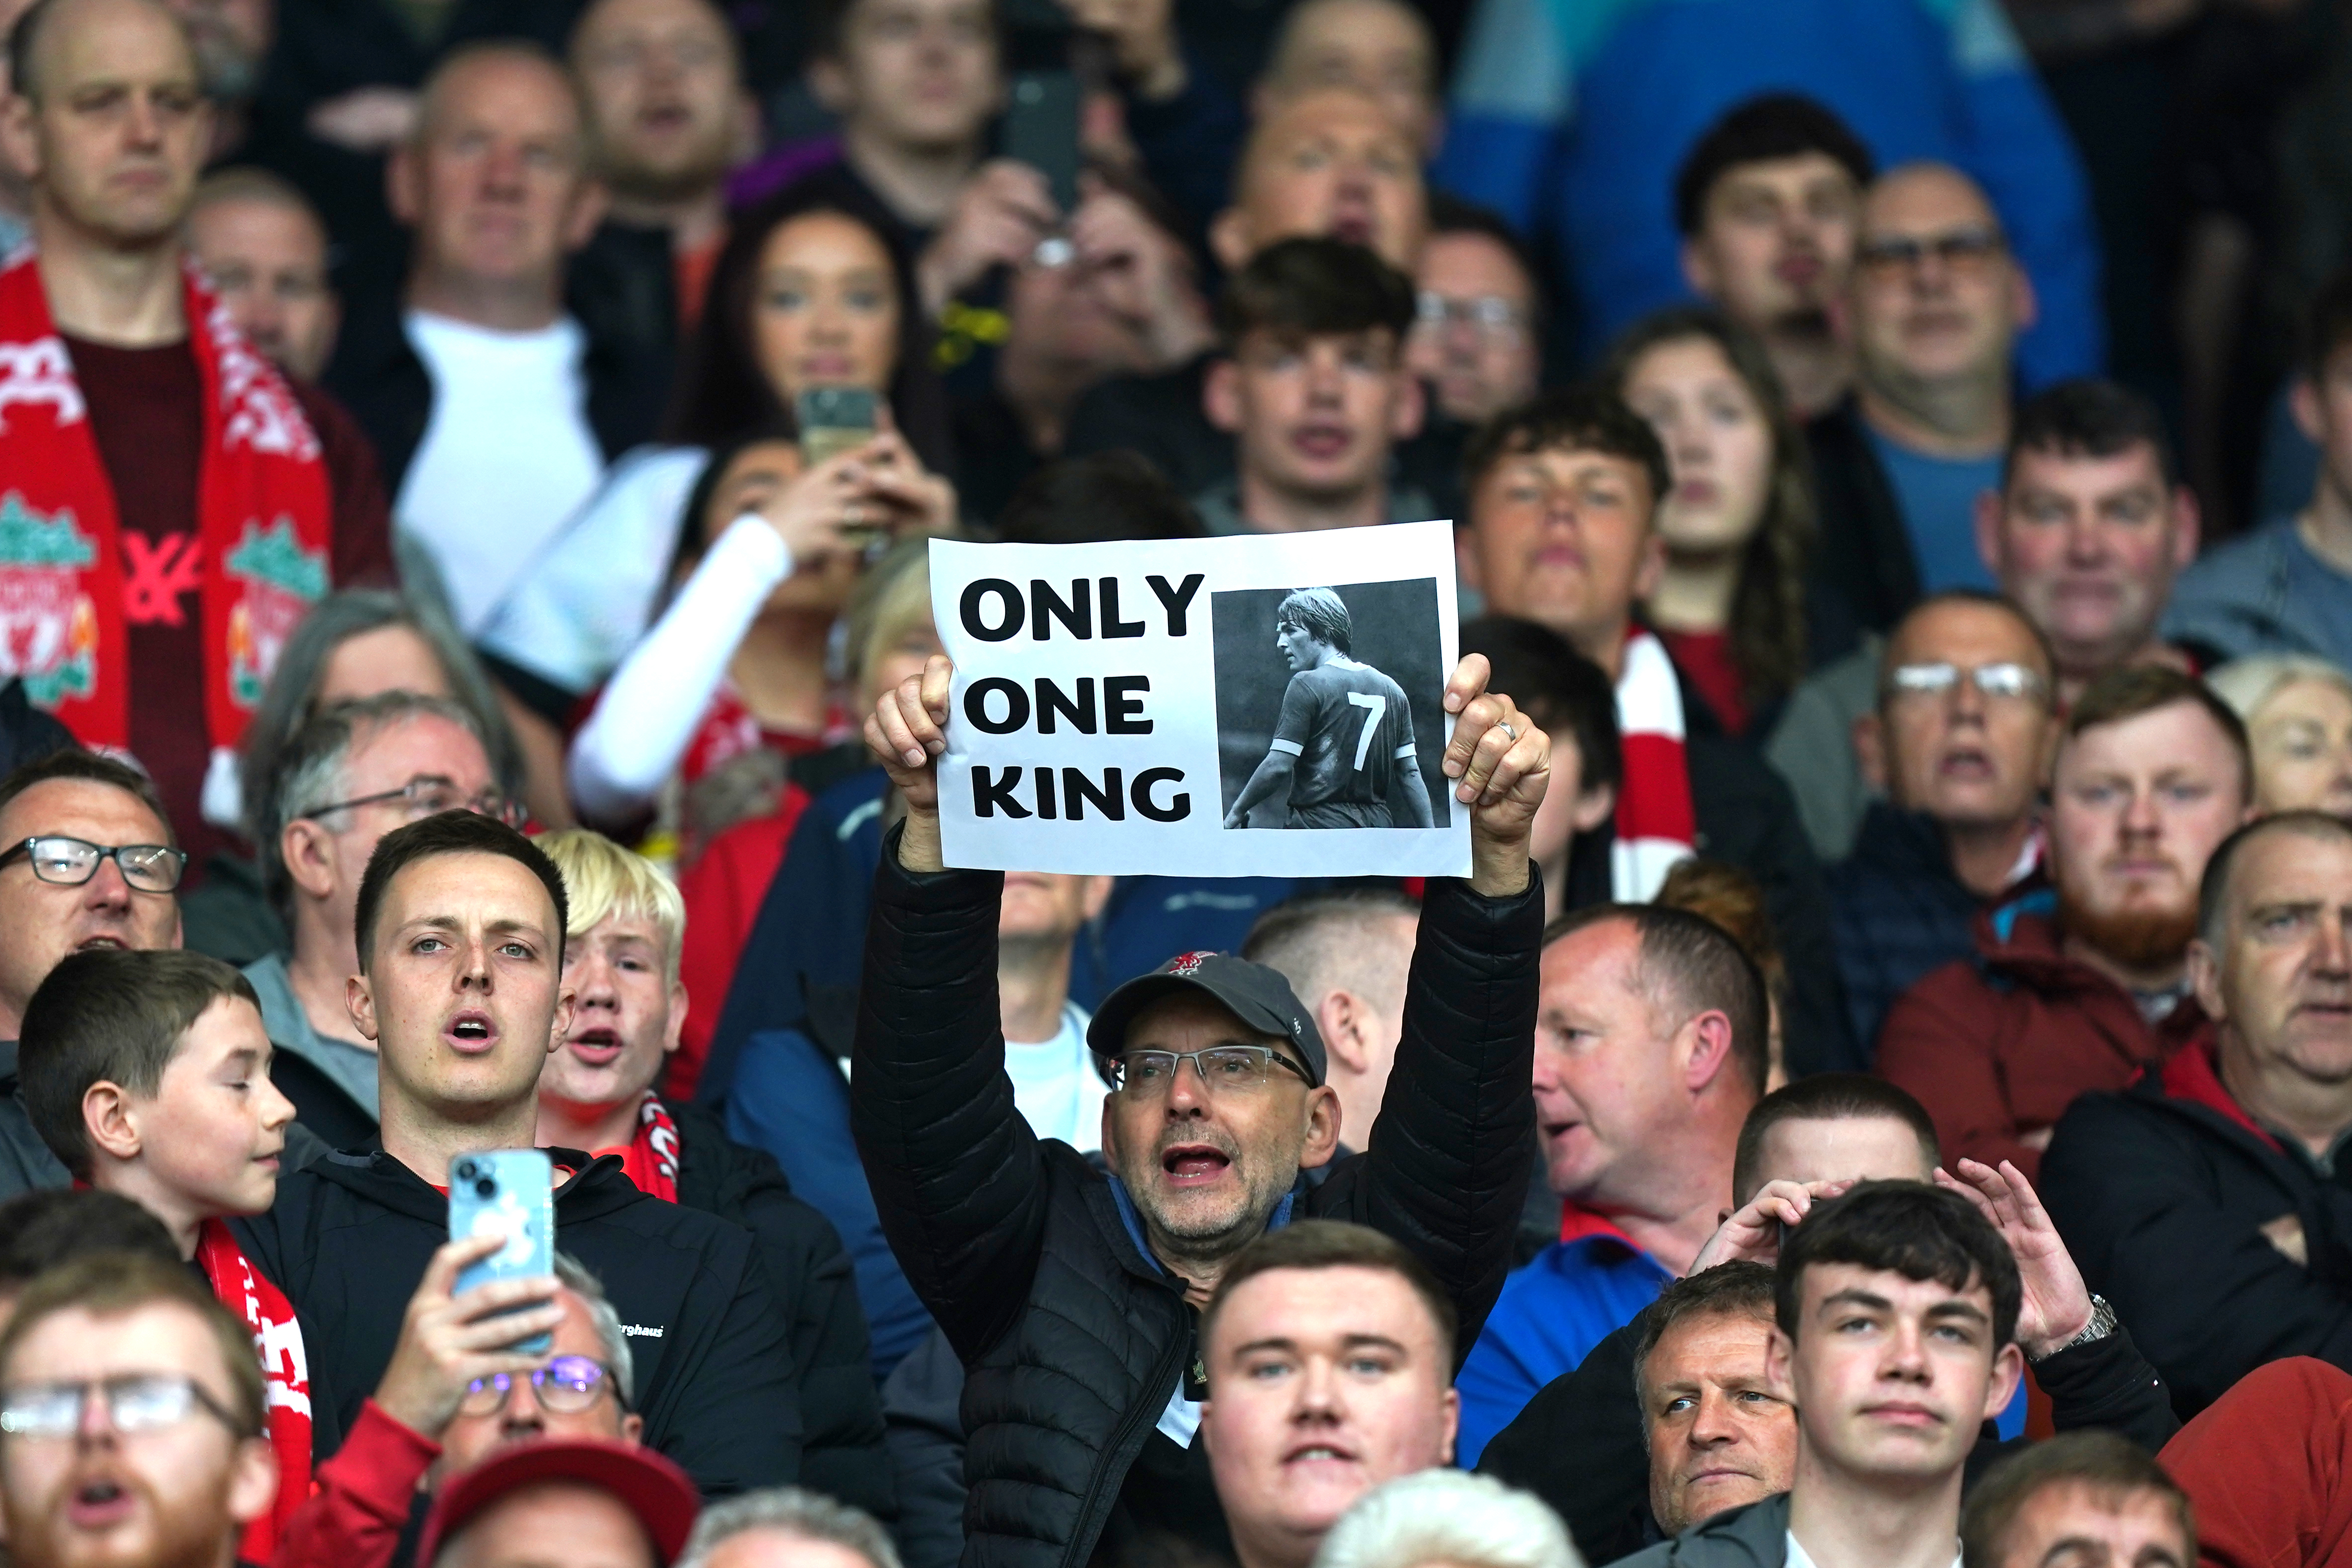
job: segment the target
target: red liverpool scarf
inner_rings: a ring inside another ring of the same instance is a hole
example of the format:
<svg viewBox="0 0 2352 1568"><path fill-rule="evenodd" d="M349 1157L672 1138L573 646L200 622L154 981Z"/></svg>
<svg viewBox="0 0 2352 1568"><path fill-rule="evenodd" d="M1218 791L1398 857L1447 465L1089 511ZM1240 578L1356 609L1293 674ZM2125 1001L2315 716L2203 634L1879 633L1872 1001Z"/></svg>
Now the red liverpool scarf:
<svg viewBox="0 0 2352 1568"><path fill-rule="evenodd" d="M213 1218L203 1223L195 1258L222 1304L252 1331L265 1381L267 1433L279 1466L278 1487L273 1509L247 1525L239 1546L240 1560L267 1563L274 1559L278 1540L293 1515L310 1496L312 1421L307 1357L299 1326L289 1299L247 1259L225 1222Z"/></svg>
<svg viewBox="0 0 2352 1568"><path fill-rule="evenodd" d="M1647 902L1655 895L1672 865L1694 854L1696 826L1685 752L1685 727L1676 672L1657 637L1637 627L1627 640L1615 695L1622 747L1622 782L1615 810L1616 840L1612 852L1612 897L1622 902Z"/></svg>
<svg viewBox="0 0 2352 1568"><path fill-rule="evenodd" d="M55 714L87 746L123 747L129 740L127 595L157 592L124 549L147 542L124 534L68 350L50 318L35 256L27 250L0 271L0 680L21 674L34 705ZM215 751L237 745L286 639L309 606L329 591L331 491L320 444L285 380L236 332L226 312L192 269L185 277L184 308L204 392L204 443L198 490L198 548L207 733Z"/></svg>
<svg viewBox="0 0 2352 1568"><path fill-rule="evenodd" d="M646 1092L639 1107L637 1129L631 1144L618 1149L596 1151L600 1154L617 1153L623 1160L624 1173L640 1191L667 1202L676 1203L679 1139L674 1123L656 1094L650 1090Z"/></svg>

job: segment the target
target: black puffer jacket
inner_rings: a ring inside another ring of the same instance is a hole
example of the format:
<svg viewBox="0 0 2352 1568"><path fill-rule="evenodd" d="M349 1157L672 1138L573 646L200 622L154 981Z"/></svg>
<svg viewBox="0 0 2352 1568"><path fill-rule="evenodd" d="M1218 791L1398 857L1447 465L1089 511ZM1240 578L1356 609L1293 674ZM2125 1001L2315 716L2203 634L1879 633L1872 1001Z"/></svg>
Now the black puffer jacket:
<svg viewBox="0 0 2352 1568"><path fill-rule="evenodd" d="M744 1226L758 1239L766 1271L783 1305L799 1385L803 1438L799 1481L886 1520L895 1517L897 1505L879 1399L870 1371L868 1336L848 1255L834 1228L818 1210L794 1196L772 1155L730 1141L717 1115L694 1104L664 1103L679 1134L677 1202Z"/></svg>
<svg viewBox="0 0 2352 1568"><path fill-rule="evenodd" d="M877 871L852 1076L852 1123L884 1228L901 1266L967 1365L965 1563L971 1568L1076 1568L1089 1559L1128 1473L1177 1385L1190 1323L1180 1284L1143 1255L1123 1222L1112 1186L1066 1144L1039 1141L1016 1112L998 1026L996 935L1003 878L984 872L910 875L898 865L895 830ZM1411 1248L1434 1272L1461 1313L1461 1346L1472 1343L1502 1284L1529 1168L1532 1051L1542 893L1535 878L1519 898L1484 900L1458 881L1429 883L1390 1092L1367 1153L1341 1160L1321 1186L1297 1191L1296 1213L1373 1225Z"/></svg>

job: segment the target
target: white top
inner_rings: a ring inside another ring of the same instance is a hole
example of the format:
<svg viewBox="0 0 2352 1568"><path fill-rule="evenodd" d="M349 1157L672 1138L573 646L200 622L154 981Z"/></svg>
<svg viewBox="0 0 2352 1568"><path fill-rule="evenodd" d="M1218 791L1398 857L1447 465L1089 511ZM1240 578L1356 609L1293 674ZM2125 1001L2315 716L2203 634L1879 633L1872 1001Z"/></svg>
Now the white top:
<svg viewBox="0 0 2352 1568"><path fill-rule="evenodd" d="M793 561L780 534L758 516L747 514L732 522L711 547L653 629L615 669L589 719L572 740L566 767L572 796L584 816L593 821L625 819L647 807L684 756L723 680L730 658L774 589L791 575Z"/></svg>
<svg viewBox="0 0 2352 1568"><path fill-rule="evenodd" d="M1786 1568L1819 1568L1790 1530L1786 1532ZM1962 1568L1962 1556L1957 1549L1952 1568Z"/></svg>
<svg viewBox="0 0 2352 1568"><path fill-rule="evenodd" d="M570 693L586 693L604 682L652 624L684 527L686 503L709 456L700 447L648 445L634 449L617 460L590 499L491 615L478 640L482 648Z"/></svg>
<svg viewBox="0 0 2352 1568"><path fill-rule="evenodd" d="M429 422L393 508L396 526L425 546L441 571L458 627L469 639L478 633L494 609L593 490L603 468L602 453L585 419L584 332L569 318L529 333L496 331L416 309L404 315L405 331L430 374L434 393Z"/></svg>
<svg viewBox="0 0 2352 1568"><path fill-rule="evenodd" d="M1089 1016L1074 1003L1065 1002L1061 1030L1052 1040L1036 1043L1006 1042L1006 1070L1013 1082L1017 1108L1039 1138L1058 1138L1084 1154L1100 1147L1101 1106L1108 1091L1085 1040Z"/></svg>

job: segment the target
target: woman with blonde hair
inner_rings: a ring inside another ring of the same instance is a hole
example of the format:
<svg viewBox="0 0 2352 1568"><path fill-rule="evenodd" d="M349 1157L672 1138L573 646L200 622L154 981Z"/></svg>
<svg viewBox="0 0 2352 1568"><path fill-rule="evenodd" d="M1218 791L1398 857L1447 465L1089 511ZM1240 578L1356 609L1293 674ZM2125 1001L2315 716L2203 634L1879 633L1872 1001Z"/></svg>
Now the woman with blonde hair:
<svg viewBox="0 0 2352 1568"><path fill-rule="evenodd" d="M1451 1469L1432 1469L1396 1479L1365 1494L1342 1515L1325 1538L1312 1568L1585 1568L1559 1518L1534 1495L1507 1487L1491 1478Z"/></svg>

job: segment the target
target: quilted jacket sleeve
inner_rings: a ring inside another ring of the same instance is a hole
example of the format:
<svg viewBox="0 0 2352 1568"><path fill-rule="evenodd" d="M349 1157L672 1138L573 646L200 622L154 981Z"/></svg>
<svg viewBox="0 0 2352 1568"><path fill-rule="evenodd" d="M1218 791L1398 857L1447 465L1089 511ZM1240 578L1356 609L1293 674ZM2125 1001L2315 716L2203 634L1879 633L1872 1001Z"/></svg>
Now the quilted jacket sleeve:
<svg viewBox="0 0 2352 1568"><path fill-rule="evenodd" d="M1531 871L1528 889L1517 898L1482 898L1458 879L1433 879L1427 884L1394 1066L1366 1152L1342 1167L1314 1196L1315 1213L1370 1225L1405 1244L1429 1267L1454 1300L1459 1319L1457 1356L1473 1345L1505 1280L1531 1167L1532 1060L1543 902L1540 876Z"/></svg>
<svg viewBox="0 0 2352 1568"><path fill-rule="evenodd" d="M869 917L851 1075L851 1124L885 1235L909 1281L962 1357L971 1360L1013 1325L1027 1296L1043 1243L1048 1190L1039 1141L1019 1113L1005 1066L996 982L1002 874L978 872L907 873L898 862L898 828L884 842Z"/></svg>

